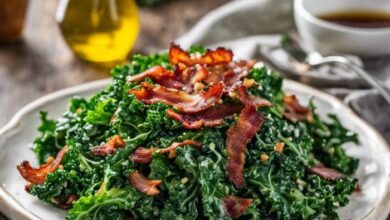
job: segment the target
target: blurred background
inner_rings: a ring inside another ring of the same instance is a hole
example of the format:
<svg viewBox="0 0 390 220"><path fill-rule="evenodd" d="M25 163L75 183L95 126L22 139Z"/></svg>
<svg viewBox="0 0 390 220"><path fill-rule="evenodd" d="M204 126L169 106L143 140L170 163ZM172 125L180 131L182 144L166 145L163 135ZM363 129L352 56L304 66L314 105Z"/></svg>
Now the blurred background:
<svg viewBox="0 0 390 220"><path fill-rule="evenodd" d="M92 22L100 22L104 31L122 30L118 27L110 27L110 21L128 19L131 24L127 26L130 30L124 31L130 44L135 40L134 45L125 45L121 33L111 38L114 42L107 42L113 44L118 41L120 45L115 50L124 50L123 54L146 53L156 52L167 47L171 41L187 31L207 12L229 1L227 0L141 0L137 2L138 14L133 7L134 0L119 1L103 0L89 0L85 1L73 0L58 1L32 0L1 0L0 6L0 127L4 125L18 109L35 99L51 92L67 87L85 82L110 77L109 69L121 60L114 56L114 62L105 64L85 61L89 57L82 57L81 53L73 53L75 48L82 51L83 48L71 47L72 36L78 37L77 33L68 33L66 27L70 25L84 29L88 29ZM85 49L94 52L94 46ZM91 43L84 39L84 44ZM70 41L66 41L65 37L70 38ZM103 37L100 42L106 42ZM84 18L89 16L90 20ZM110 45L106 47L115 47Z"/></svg>

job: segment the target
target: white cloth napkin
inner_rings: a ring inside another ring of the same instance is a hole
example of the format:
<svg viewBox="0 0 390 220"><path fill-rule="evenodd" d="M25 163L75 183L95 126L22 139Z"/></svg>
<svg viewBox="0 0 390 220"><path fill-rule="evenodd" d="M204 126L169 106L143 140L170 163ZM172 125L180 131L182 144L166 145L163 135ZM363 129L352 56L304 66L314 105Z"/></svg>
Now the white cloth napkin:
<svg viewBox="0 0 390 220"><path fill-rule="evenodd" d="M224 46L232 49L237 59L249 59L254 57L258 49L259 45L273 45L278 44L279 34L285 33L294 30L293 7L293 0L235 0L224 5L208 13L187 33L175 40L178 43L185 48L195 44L205 45L209 47ZM390 143L390 125L389 120L385 120L390 113L390 106L373 90L353 89L353 90L345 88L331 89L322 88L337 96L345 101L360 116L379 130ZM371 60L363 60L366 69L372 73L388 85L390 85L390 58L382 58ZM328 84L320 85L317 83L313 86L320 87L325 87L330 85ZM343 86L342 81L333 86Z"/></svg>
<svg viewBox="0 0 390 220"><path fill-rule="evenodd" d="M286 32L285 31L293 29L294 26L292 10L293 0L235 0L216 9L210 12L206 15L187 33L175 41L184 47L187 47L193 44L197 44L208 45L217 43L222 41L226 41L255 35Z"/></svg>

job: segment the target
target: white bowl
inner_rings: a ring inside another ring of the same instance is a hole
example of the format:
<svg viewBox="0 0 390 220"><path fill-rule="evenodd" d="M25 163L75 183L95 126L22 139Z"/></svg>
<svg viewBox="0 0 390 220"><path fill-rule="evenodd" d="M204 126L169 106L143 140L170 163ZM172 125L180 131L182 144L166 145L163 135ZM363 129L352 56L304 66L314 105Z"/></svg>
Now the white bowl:
<svg viewBox="0 0 390 220"><path fill-rule="evenodd" d="M390 0L295 0L294 7L294 15L296 24L300 35L310 50L315 50L325 54L334 54L339 53L352 54L360 56L367 57L390 55L390 28L358 28L341 25L326 21L319 18L317 16L328 13L340 11L363 10L378 11L390 13Z"/></svg>

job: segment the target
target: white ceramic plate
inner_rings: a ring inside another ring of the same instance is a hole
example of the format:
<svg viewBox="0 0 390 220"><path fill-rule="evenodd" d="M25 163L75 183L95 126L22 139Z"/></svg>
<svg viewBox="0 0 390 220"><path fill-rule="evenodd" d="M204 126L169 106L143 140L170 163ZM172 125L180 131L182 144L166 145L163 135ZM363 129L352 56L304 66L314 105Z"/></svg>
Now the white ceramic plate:
<svg viewBox="0 0 390 220"><path fill-rule="evenodd" d="M35 198L24 191L25 182L20 176L15 166L23 160L36 161L34 154L29 148L34 138L38 135L37 128L40 122L38 112L42 110L49 112L49 117L58 118L67 107L69 98L75 95L88 97L97 91L102 89L108 84L110 80L103 80L82 85L63 90L41 98L28 105L18 112L7 125L0 130L0 210L13 219L46 219L51 220L64 219L66 212L45 204ZM338 115L344 125L358 134L361 142L358 146L351 144L345 146L348 154L360 159L360 164L356 173L362 192L353 194L348 206L339 210L341 219L373 219L378 220L387 218L390 208L390 193L390 166L389 147L380 135L370 126L355 115L350 109L337 99L320 91L293 81L285 80L284 86L286 91L297 94L303 102L307 102L310 97L314 97L320 115L324 116L328 113L334 113Z"/></svg>

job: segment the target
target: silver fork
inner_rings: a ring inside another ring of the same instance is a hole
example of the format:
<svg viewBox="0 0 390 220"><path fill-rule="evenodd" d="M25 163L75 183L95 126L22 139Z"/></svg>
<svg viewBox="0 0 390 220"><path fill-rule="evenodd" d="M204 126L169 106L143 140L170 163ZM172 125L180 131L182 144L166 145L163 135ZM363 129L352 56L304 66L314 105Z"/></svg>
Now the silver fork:
<svg viewBox="0 0 390 220"><path fill-rule="evenodd" d="M283 49L287 51L291 55L298 61L306 64L312 67L318 67L322 65L329 64L340 65L350 69L354 72L361 78L367 82L373 88L377 89L378 92L384 97L386 101L390 104L390 93L383 84L370 74L360 67L345 57L341 56L323 56L317 52L312 52L308 53L303 50L295 39L287 35L285 35L282 40L282 45Z"/></svg>

